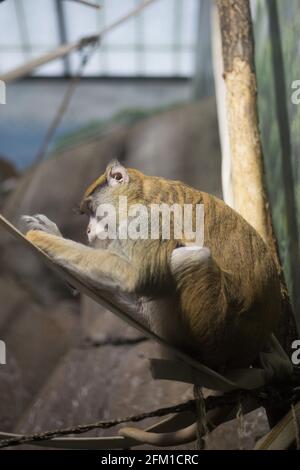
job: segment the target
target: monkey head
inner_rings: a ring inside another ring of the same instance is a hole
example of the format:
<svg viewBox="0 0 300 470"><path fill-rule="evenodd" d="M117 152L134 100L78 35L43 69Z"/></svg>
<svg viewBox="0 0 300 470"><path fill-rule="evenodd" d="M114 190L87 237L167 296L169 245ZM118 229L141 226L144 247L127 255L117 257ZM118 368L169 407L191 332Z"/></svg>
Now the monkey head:
<svg viewBox="0 0 300 470"><path fill-rule="evenodd" d="M143 183L144 175L138 171L133 169L127 169L120 164L117 160L113 160L107 167L105 172L88 187L80 204L80 213L88 215L89 219L89 223L87 229L87 236L90 244L99 246L99 241L107 231L113 217L117 214L119 219L122 215L127 219L127 210L124 214L124 206L120 207L120 198L126 197L126 204L136 203L139 199L144 202L143 189ZM110 212L110 208L115 210ZM120 220L118 220L118 225L120 224Z"/></svg>

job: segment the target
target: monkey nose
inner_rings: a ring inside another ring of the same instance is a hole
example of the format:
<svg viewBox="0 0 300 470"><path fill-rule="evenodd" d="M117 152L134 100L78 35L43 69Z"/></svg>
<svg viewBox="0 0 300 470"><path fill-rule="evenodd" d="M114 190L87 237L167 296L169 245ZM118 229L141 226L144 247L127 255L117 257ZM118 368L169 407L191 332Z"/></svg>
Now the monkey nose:
<svg viewBox="0 0 300 470"><path fill-rule="evenodd" d="M91 229L89 225L87 229L87 234L89 235L91 233Z"/></svg>

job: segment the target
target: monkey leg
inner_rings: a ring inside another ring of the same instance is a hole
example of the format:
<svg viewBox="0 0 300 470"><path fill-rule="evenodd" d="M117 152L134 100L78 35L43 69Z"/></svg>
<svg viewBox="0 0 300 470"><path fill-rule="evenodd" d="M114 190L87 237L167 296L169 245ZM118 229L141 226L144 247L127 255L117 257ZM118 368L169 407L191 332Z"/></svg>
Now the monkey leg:
<svg viewBox="0 0 300 470"><path fill-rule="evenodd" d="M189 246L175 249L172 253L170 264L171 271L176 281L180 298L181 311L184 322L188 329L191 342L190 348L199 352L199 357L207 363L211 365L219 363L219 356L222 350L222 343L228 319L226 315L228 310L227 287L229 280L212 257L209 249L196 246Z"/></svg>
<svg viewBox="0 0 300 470"><path fill-rule="evenodd" d="M30 230L26 235L29 241L36 245L45 252L58 264L82 278L92 282L95 287L112 288L117 288L124 292L129 293L134 292L137 280L137 273L132 267L130 262L124 257L118 255L107 250L97 249L91 248L76 242L38 230Z"/></svg>
<svg viewBox="0 0 300 470"><path fill-rule="evenodd" d="M189 312L190 320L197 329L197 322L200 321L199 308L204 309L207 315L215 311L219 312L227 306L227 301L224 289L226 280L226 276L211 255L210 249L205 247L192 246L176 248L172 253L171 258L171 270L181 295L182 303Z"/></svg>

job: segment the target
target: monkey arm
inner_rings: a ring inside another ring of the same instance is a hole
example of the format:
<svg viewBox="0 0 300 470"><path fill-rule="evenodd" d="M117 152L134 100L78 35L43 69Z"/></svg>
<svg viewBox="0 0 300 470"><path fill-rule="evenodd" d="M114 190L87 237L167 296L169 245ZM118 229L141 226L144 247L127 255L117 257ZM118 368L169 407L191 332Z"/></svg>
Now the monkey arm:
<svg viewBox="0 0 300 470"><path fill-rule="evenodd" d="M108 250L94 249L73 241L65 239L61 237L38 230L31 230L26 234L26 238L45 252L58 264L84 279L92 282L95 287L105 288L109 289L116 288L127 293L133 293L137 282L137 274L128 260Z"/></svg>

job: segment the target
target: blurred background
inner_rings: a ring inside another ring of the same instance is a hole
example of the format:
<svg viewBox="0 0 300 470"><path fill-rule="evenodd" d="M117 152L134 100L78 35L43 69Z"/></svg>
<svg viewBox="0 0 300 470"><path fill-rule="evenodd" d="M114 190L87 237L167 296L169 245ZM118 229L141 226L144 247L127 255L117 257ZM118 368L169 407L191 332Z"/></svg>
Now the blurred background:
<svg viewBox="0 0 300 470"><path fill-rule="evenodd" d="M197 87L192 83L197 67L197 55L201 55L199 49L202 42L198 40L198 28L200 21L200 2L196 0L165 0L151 4L138 15L129 19L117 29L103 37L100 47L96 49L84 70L84 77L56 137L74 132L121 117L130 119L132 115L149 113L190 100ZM1 74L66 42L74 41L102 30L139 4L139 0L109 0L100 2L102 8L97 10L72 1L53 0L25 1L14 0L4 2L1 6L0 32ZM11 84L8 88L5 118L1 126L1 151L21 169L32 163L49 123L59 104L66 85L66 79L77 73L81 54L77 51L58 60L50 62L34 71L31 78L25 82ZM207 80L207 94L213 94L213 81L210 57L206 66Z"/></svg>
<svg viewBox="0 0 300 470"><path fill-rule="evenodd" d="M6 105L0 104L0 211L17 226L22 214L44 213L57 223L65 236L85 242L85 221L73 212L87 185L100 174L111 159L115 158L146 173L180 180L222 198L222 164L215 93L215 81L218 64L215 48L216 31L213 0L156 0L137 15L105 35L90 57L80 80L76 79L84 52L76 51L36 69L30 76L6 83ZM151 380L147 359L156 355L156 345L86 298L74 298L66 286L35 257L1 230L0 238L0 337L7 345L7 364L0 367L0 431L33 432L131 414L182 401L192 395L190 388L182 384ZM298 259L290 256L288 240L298 246L299 214L299 107L291 102L292 82L300 78L299 54L300 10L298 1L255 0L251 2L255 36L260 118L265 160L267 185L284 267L295 306L298 302L299 291L293 272ZM102 8L96 9L71 0L6 0L0 3L0 75L66 43L97 33L140 4L141 0L93 0ZM208 448L236 448L237 442L250 449L255 441L268 427L264 412L259 410L246 417L243 437L239 437L236 423L223 424L209 439ZM112 432L99 431L97 435L108 435ZM282 56L274 54L274 50L284 51ZM65 98L72 91L71 100Z"/></svg>

